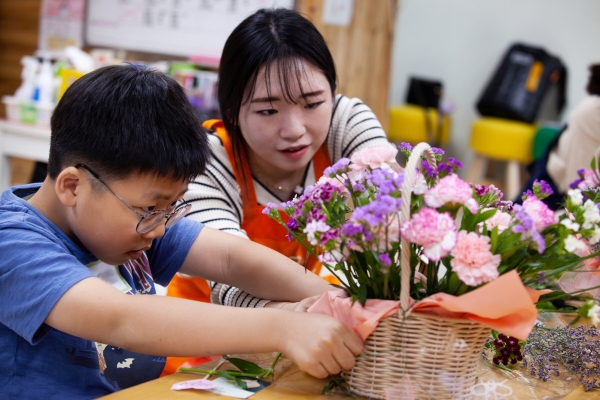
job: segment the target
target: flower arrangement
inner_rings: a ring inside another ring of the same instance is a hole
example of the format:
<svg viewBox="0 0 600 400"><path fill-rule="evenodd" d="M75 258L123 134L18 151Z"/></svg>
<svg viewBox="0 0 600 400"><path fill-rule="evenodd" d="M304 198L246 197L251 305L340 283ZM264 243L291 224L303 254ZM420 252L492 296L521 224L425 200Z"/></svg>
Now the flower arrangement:
<svg viewBox="0 0 600 400"><path fill-rule="evenodd" d="M586 242L595 245L600 241L600 213L592 201L583 201L582 195L575 192L566 200L567 213L559 218L541 201L553 192L545 181L536 181L532 191L524 192L522 205L503 200L503 193L493 186L474 185L464 181L456 173L463 165L453 157L441 163L444 152L440 149L432 149L438 165L434 168L423 156L409 198L401 198L405 170L396 162L397 148L391 146L365 149L354 154L350 159L344 158L326 170L322 178L291 201L278 205L271 203L263 211L288 229L290 239L298 241L327 268L339 278L347 294L364 305L367 298L398 300L400 292L400 250L402 245L411 247L411 263L410 296L417 301L439 292L458 296L476 289L511 271L516 271L525 286L541 288L549 281L580 264L582 258L576 253L586 247ZM410 219L401 222L400 211L403 205L410 207ZM413 149L408 143L398 146L402 154L409 158Z"/></svg>

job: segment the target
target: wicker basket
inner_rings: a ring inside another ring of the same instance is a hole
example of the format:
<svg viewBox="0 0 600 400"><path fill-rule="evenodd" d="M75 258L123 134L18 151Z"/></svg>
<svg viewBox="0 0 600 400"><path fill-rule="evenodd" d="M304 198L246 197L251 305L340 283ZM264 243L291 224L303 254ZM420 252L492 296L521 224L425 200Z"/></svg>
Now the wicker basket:
<svg viewBox="0 0 600 400"><path fill-rule="evenodd" d="M412 313L406 308L409 303L410 257L409 246L403 246L401 256L402 269L401 284L401 306L398 313L382 320L366 341L363 353L357 358L355 367L343 375L354 393L372 398L385 399L385 389L394 387L394 398L419 399L468 399L472 397L471 388L475 382L476 370L484 344L490 332L490 328L466 319L445 318L419 313ZM415 147L405 169L405 179L402 191L404 200L401 215L402 222L410 218L410 200L411 190L416 176L415 169L423 152L429 163L435 167L435 159L429 145L422 143Z"/></svg>

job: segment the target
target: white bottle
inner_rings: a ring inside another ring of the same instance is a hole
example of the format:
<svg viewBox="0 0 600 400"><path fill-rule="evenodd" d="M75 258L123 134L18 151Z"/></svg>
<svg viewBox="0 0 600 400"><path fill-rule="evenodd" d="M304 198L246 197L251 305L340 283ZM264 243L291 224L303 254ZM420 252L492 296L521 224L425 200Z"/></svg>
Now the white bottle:
<svg viewBox="0 0 600 400"><path fill-rule="evenodd" d="M35 91L34 98L39 104L48 105L54 104L56 95L56 89L53 66L50 60L45 58L42 63L35 81Z"/></svg>
<svg viewBox="0 0 600 400"><path fill-rule="evenodd" d="M17 89L15 93L15 97L21 101L31 101L34 96L35 86L35 82L38 71L40 64L37 58L29 56L25 56L21 58L21 64L23 65L23 69L21 74L22 82L18 89Z"/></svg>

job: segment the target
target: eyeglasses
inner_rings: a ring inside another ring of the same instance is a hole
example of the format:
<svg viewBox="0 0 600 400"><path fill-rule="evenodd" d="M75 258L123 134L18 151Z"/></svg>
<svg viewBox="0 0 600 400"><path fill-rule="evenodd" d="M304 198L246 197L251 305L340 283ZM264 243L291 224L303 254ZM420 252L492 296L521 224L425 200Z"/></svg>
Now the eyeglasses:
<svg viewBox="0 0 600 400"><path fill-rule="evenodd" d="M137 233L142 234L149 232L165 220L165 227L167 228L172 226L181 220L189 211L192 204L184 202L178 206L171 212L169 213L165 210L154 210L143 215L139 213L110 189L108 185L101 180L97 174L84 164L77 164L75 168L82 168L86 170L121 202L140 217L140 220L137 225L136 228Z"/></svg>

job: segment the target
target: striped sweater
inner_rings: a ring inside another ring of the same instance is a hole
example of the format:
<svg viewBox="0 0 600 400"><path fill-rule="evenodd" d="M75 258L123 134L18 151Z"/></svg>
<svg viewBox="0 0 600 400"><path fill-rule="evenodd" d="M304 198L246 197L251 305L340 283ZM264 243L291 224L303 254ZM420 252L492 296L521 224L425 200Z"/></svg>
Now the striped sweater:
<svg viewBox="0 0 600 400"><path fill-rule="evenodd" d="M243 218L243 207L240 187L235 179L232 167L225 149L217 136L212 133L209 137L211 145L212 158L204 174L199 176L190 183L184 199L193 205L186 218L193 219L213 228L247 238L245 231L241 229L240 224ZM371 109L356 98L351 99L342 95L337 95L334 100L332 119L327 138L327 150L333 164L341 158L349 157L355 152L363 148L387 145L386 135ZM269 300L262 300L229 285L211 282L211 302L219 304L244 307L263 307ZM269 202L281 203L282 201L258 181L252 179L259 204L265 205ZM303 186L314 184L316 179L312 162L308 169Z"/></svg>

